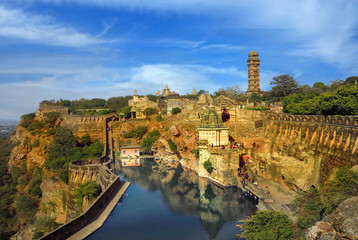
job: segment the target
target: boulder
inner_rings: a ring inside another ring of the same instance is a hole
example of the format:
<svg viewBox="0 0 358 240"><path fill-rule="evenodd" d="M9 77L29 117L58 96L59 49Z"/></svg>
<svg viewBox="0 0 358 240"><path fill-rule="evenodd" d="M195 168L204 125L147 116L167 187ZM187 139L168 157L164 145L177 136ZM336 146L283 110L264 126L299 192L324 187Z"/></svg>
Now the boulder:
<svg viewBox="0 0 358 240"><path fill-rule="evenodd" d="M311 240L347 239L354 240L358 240L358 196L347 199L341 203L335 211L331 214L327 216L306 231L306 239Z"/></svg>

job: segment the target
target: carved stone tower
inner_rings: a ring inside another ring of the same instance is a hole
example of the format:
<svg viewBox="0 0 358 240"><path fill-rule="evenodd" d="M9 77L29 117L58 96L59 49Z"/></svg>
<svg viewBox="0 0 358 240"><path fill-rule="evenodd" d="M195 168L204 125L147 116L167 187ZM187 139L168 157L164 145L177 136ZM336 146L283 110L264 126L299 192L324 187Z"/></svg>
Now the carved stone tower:
<svg viewBox="0 0 358 240"><path fill-rule="evenodd" d="M250 94L255 93L259 94L261 92L259 84L259 70L260 60L256 51L252 51L249 53L249 57L247 61L248 69L248 84L247 95L252 95Z"/></svg>

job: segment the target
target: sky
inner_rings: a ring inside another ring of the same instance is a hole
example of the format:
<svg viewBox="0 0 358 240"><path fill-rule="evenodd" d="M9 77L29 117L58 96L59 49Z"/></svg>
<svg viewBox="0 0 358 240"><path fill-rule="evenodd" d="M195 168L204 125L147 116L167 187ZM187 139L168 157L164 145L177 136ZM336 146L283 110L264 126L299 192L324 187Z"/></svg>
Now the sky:
<svg viewBox="0 0 358 240"><path fill-rule="evenodd" d="M249 52L253 50L257 51L261 60L260 71L260 90L271 90L270 82L273 77L285 74L293 76L301 85L322 82L328 84L332 81L358 75L358 0L223 0L219 1L201 0L10 0L0 0L0 120L19 120L21 115L37 111L40 101L55 99L67 99L71 100L114 97L132 95L135 88L140 95L155 94L167 84L170 89L181 94L191 93L194 87L198 92L201 88L212 93L219 89L238 85L243 91L247 91L247 60Z"/></svg>

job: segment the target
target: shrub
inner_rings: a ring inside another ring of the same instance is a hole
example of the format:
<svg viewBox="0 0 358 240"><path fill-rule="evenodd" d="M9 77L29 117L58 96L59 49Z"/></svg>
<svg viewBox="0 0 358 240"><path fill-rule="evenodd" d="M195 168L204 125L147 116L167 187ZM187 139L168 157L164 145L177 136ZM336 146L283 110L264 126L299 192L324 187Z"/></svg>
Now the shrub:
<svg viewBox="0 0 358 240"><path fill-rule="evenodd" d="M28 190L28 192L32 195L36 197L41 197L42 193L40 186L42 182L42 173L40 168L36 168L33 173L31 178L30 183Z"/></svg>
<svg viewBox="0 0 358 240"><path fill-rule="evenodd" d="M149 134L148 138L144 139L141 144L141 148L143 152L147 154L151 153L151 148L154 142L158 139L160 135L159 131L154 131L150 133Z"/></svg>
<svg viewBox="0 0 358 240"><path fill-rule="evenodd" d="M158 110L155 108L147 108L144 110L144 114L147 116L150 116L158 113Z"/></svg>
<svg viewBox="0 0 358 240"><path fill-rule="evenodd" d="M291 238L292 234L292 222L287 215L279 212L273 211L259 211L249 219L246 220L243 226L244 232L243 230L243 235L245 239L250 240L258 240L256 239L265 240L286 240Z"/></svg>
<svg viewBox="0 0 358 240"><path fill-rule="evenodd" d="M163 118L161 114L160 114L156 116L156 121L161 122L159 121L163 121Z"/></svg>
<svg viewBox="0 0 358 240"><path fill-rule="evenodd" d="M102 143L98 142L94 142L89 146L84 149L84 153L89 157L101 157L104 150L104 147Z"/></svg>
<svg viewBox="0 0 358 240"><path fill-rule="evenodd" d="M19 213L25 217L26 221L31 223L34 221L34 217L37 211L38 203L39 202L35 199L24 195L18 195L16 198L15 204L17 209Z"/></svg>
<svg viewBox="0 0 358 240"><path fill-rule="evenodd" d="M126 138L142 138L143 136L147 131L147 127L145 126L140 126L136 128L131 130L128 132L123 134L123 137Z"/></svg>
<svg viewBox="0 0 358 240"><path fill-rule="evenodd" d="M49 113L44 113L44 120L46 124L50 124L51 125L55 124L55 123L60 116L60 113L58 112L47 112Z"/></svg>
<svg viewBox="0 0 358 240"><path fill-rule="evenodd" d="M90 201L91 200L95 198L101 194L102 190L101 186L97 183L94 181L90 181L80 185L80 186L77 190L77 203L80 209L82 209L83 201L83 197L87 197Z"/></svg>
<svg viewBox="0 0 358 240"><path fill-rule="evenodd" d="M170 149L172 152L177 153L177 147L175 143L170 139L169 138L168 142Z"/></svg>
<svg viewBox="0 0 358 240"><path fill-rule="evenodd" d="M300 196L296 198L295 202L298 204L299 208L297 215L298 215L297 222L298 226L297 227L301 229L302 233L309 227L313 225L313 224L321 219L321 213L324 207L321 201L320 194L320 190L312 187L310 190Z"/></svg>
<svg viewBox="0 0 358 240"><path fill-rule="evenodd" d="M40 121L36 120L32 121L31 124L26 128L30 131L39 130L43 128L44 127L44 123Z"/></svg>
<svg viewBox="0 0 358 240"><path fill-rule="evenodd" d="M40 139L38 138L36 139L35 139L32 145L32 148L35 148L40 146Z"/></svg>
<svg viewBox="0 0 358 240"><path fill-rule="evenodd" d="M173 115L177 114L181 112L181 109L177 107L175 108L173 108L171 112L172 112Z"/></svg>
<svg viewBox="0 0 358 240"><path fill-rule="evenodd" d="M195 156L197 159L199 157L200 151L198 149L194 149L193 151L192 149L192 152Z"/></svg>
<svg viewBox="0 0 358 240"><path fill-rule="evenodd" d="M356 196L358 192L358 174L354 172L346 167L344 167L337 170L336 175L334 180L328 181L325 185L322 190L322 201L326 208L325 215L330 213L334 211L338 206L342 202L348 198L352 196Z"/></svg>
<svg viewBox="0 0 358 240"><path fill-rule="evenodd" d="M210 160L209 159L203 163L204 168L206 169L209 174L211 174L213 170L214 169Z"/></svg>
<svg viewBox="0 0 358 240"><path fill-rule="evenodd" d="M35 113L31 113L21 116L21 120L22 120L21 126L25 128L29 128L28 127L31 123L35 116Z"/></svg>

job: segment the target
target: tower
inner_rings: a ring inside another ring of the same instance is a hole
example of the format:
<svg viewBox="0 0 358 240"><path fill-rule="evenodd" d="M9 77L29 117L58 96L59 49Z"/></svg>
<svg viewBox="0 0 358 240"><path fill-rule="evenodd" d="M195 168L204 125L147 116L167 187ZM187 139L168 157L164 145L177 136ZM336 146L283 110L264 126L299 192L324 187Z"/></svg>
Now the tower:
<svg viewBox="0 0 358 240"><path fill-rule="evenodd" d="M247 95L251 95L253 93L259 93L261 92L259 84L259 70L260 60L256 51L252 51L249 53L249 57L247 61L248 69L248 84Z"/></svg>

